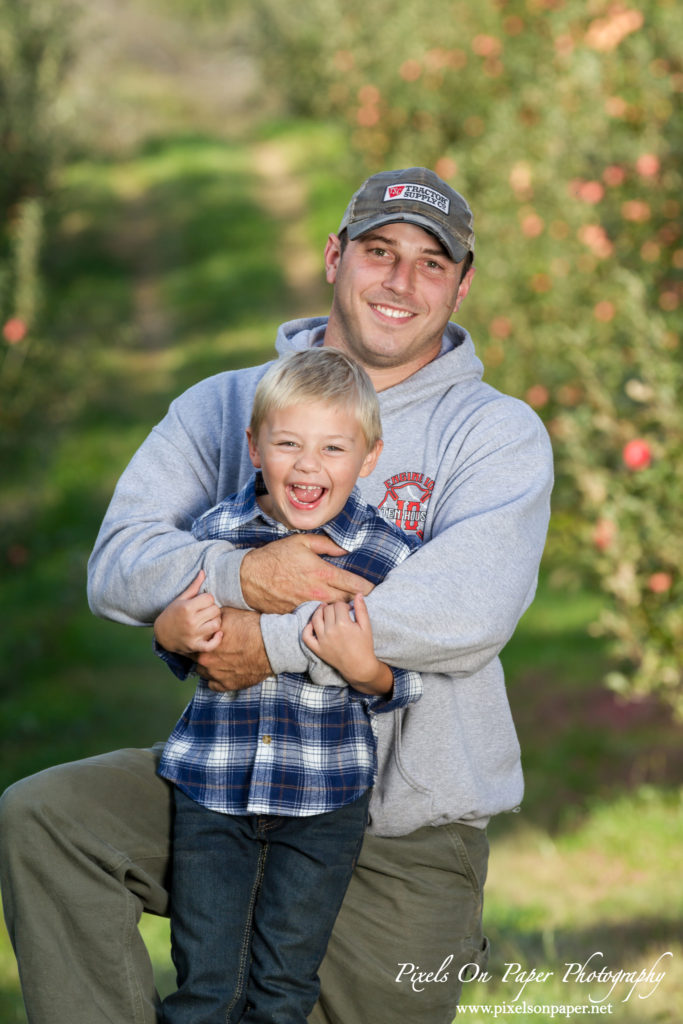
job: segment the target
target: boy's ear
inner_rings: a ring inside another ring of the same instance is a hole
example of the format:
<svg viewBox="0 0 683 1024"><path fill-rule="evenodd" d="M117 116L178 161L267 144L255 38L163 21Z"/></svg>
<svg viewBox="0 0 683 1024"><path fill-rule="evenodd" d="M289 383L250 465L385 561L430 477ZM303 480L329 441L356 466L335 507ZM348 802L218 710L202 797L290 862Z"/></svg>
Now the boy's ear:
<svg viewBox="0 0 683 1024"><path fill-rule="evenodd" d="M359 472L359 477L365 477L370 475L374 469L383 448L383 442L380 438L366 455Z"/></svg>
<svg viewBox="0 0 683 1024"><path fill-rule="evenodd" d="M261 460L259 451L251 430L250 428L246 428L246 434L248 443L249 455L254 468L259 469L261 468Z"/></svg>

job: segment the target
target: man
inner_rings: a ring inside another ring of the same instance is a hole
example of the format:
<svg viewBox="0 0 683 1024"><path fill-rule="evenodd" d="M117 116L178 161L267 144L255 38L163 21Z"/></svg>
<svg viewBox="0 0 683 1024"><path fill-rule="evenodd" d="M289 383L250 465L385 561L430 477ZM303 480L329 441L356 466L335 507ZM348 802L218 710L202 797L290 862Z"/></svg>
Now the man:
<svg viewBox="0 0 683 1024"><path fill-rule="evenodd" d="M362 495L402 529L421 533L424 544L366 597L378 659L423 673L423 699L378 726L379 777L373 793L368 833L321 970L321 995L310 1024L450 1024L466 972L476 973L487 960L480 913L488 852L485 827L490 815L517 807L523 793L520 759L498 655L532 598L547 526L552 470L548 437L531 409L481 383L482 368L467 332L449 321L471 286L474 237L471 211L462 197L424 167L376 174L361 186L324 250L327 281L335 287L330 317L282 325L276 345L280 353L321 343L341 349L363 364L380 395L385 445L375 472L362 482ZM202 569L222 609L222 646L199 657L199 670L217 691L251 686L270 673L308 671L313 655L300 638L312 606L367 591L358 579L319 558L336 552L329 539L293 536L246 554L223 542L196 542L187 531L192 519L243 484L251 469L244 435L254 391L265 366L214 376L181 395L135 456L120 480L90 560L90 602L96 613L131 624L149 623ZM141 911L167 912L169 801L166 784L155 775L157 751L124 751L50 770L10 788L3 801L3 894L31 1024L151 1023L156 1019L152 972L136 928Z"/></svg>

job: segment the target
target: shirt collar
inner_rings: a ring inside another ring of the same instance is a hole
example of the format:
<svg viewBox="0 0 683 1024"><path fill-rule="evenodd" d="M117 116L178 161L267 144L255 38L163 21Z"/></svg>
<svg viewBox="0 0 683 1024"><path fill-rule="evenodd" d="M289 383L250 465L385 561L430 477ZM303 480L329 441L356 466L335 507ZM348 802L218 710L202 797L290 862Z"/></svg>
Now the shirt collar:
<svg viewBox="0 0 683 1024"><path fill-rule="evenodd" d="M258 518L273 526L284 535L292 532L285 525L274 519L260 508L257 501L258 496L267 493L261 472L257 471L233 499L230 520L233 527L241 526ZM327 534L336 544L347 547L367 517L367 504L362 500L358 488L354 487L344 506L334 519L310 532Z"/></svg>
<svg viewBox="0 0 683 1024"><path fill-rule="evenodd" d="M351 546L354 539L368 515L368 504L362 500L358 488L354 487L344 506L335 518L314 532L324 532L336 543L348 550L352 550Z"/></svg>
<svg viewBox="0 0 683 1024"><path fill-rule="evenodd" d="M228 502L229 510L229 528L235 528L243 526L260 518L269 525L273 525L284 533L288 532L285 527L262 511L257 501L258 496L267 493L261 472L257 471L248 481L242 489Z"/></svg>

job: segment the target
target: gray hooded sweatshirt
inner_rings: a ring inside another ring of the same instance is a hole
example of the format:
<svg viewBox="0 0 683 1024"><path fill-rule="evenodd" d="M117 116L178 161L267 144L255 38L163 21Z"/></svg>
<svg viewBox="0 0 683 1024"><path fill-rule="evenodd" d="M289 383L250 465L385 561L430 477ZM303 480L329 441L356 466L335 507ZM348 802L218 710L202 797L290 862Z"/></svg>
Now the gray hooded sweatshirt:
<svg viewBox="0 0 683 1024"><path fill-rule="evenodd" d="M367 598L377 656L388 663L423 673L424 693L419 703L377 719L379 774L372 796L370 831L387 836L406 834L420 827L459 821L482 828L493 814L518 807L523 791L520 753L498 656L533 597L548 523L552 472L551 450L545 429L530 407L482 383L482 367L467 331L452 323L446 328L441 355L401 383L379 394L385 445L374 473L358 482L363 497L400 528L419 531L426 542ZM88 597L94 613L127 624L147 625L204 567L208 589L220 604L247 608L239 587L239 567L245 552L233 550L227 541L196 542L188 531L194 518L243 485L252 472L245 439L255 387L267 366L222 373L204 380L179 397L140 448L119 481L89 563ZM309 603L289 615L262 615L261 630L273 672L306 671L320 684L342 684L335 672L317 661L299 637L314 605ZM275 344L280 354L322 342L325 318L282 324Z"/></svg>

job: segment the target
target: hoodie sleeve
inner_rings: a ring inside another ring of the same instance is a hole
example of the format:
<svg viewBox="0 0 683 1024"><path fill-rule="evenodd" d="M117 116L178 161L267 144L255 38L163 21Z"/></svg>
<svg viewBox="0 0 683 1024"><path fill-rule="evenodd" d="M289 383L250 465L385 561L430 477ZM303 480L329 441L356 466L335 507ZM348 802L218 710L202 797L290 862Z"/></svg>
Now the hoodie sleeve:
<svg viewBox="0 0 683 1024"><path fill-rule="evenodd" d="M464 676L476 672L493 659L508 642L520 618L533 599L549 518L549 498L552 486L552 456L547 433L537 416L525 404L503 396L484 411L442 461L427 542L387 576L367 598L377 656L384 662L410 670ZM274 672L284 670L283 660L296 662L296 667L285 665L289 671L307 671L307 652L299 637L303 623L292 616L261 617L264 640Z"/></svg>
<svg viewBox="0 0 683 1024"><path fill-rule="evenodd" d="M205 588L220 603L246 609L239 582L239 568L245 553L225 541L196 542L190 531L193 520L225 495L218 493L222 480L229 480L234 491L250 469L244 437L255 381L255 373L237 372L206 379L173 402L164 420L154 428L122 474L101 527L88 566L88 597L91 609L96 615L126 624L147 625L204 569L207 575Z"/></svg>
<svg viewBox="0 0 683 1024"><path fill-rule="evenodd" d="M545 429L534 413L521 403L507 400L471 433L459 453L435 507L430 540L368 597L368 608L373 625L377 656L385 660L390 655L403 668L462 676L477 672L497 656L512 636L520 618L533 600L549 519L553 477L551 448Z"/></svg>

